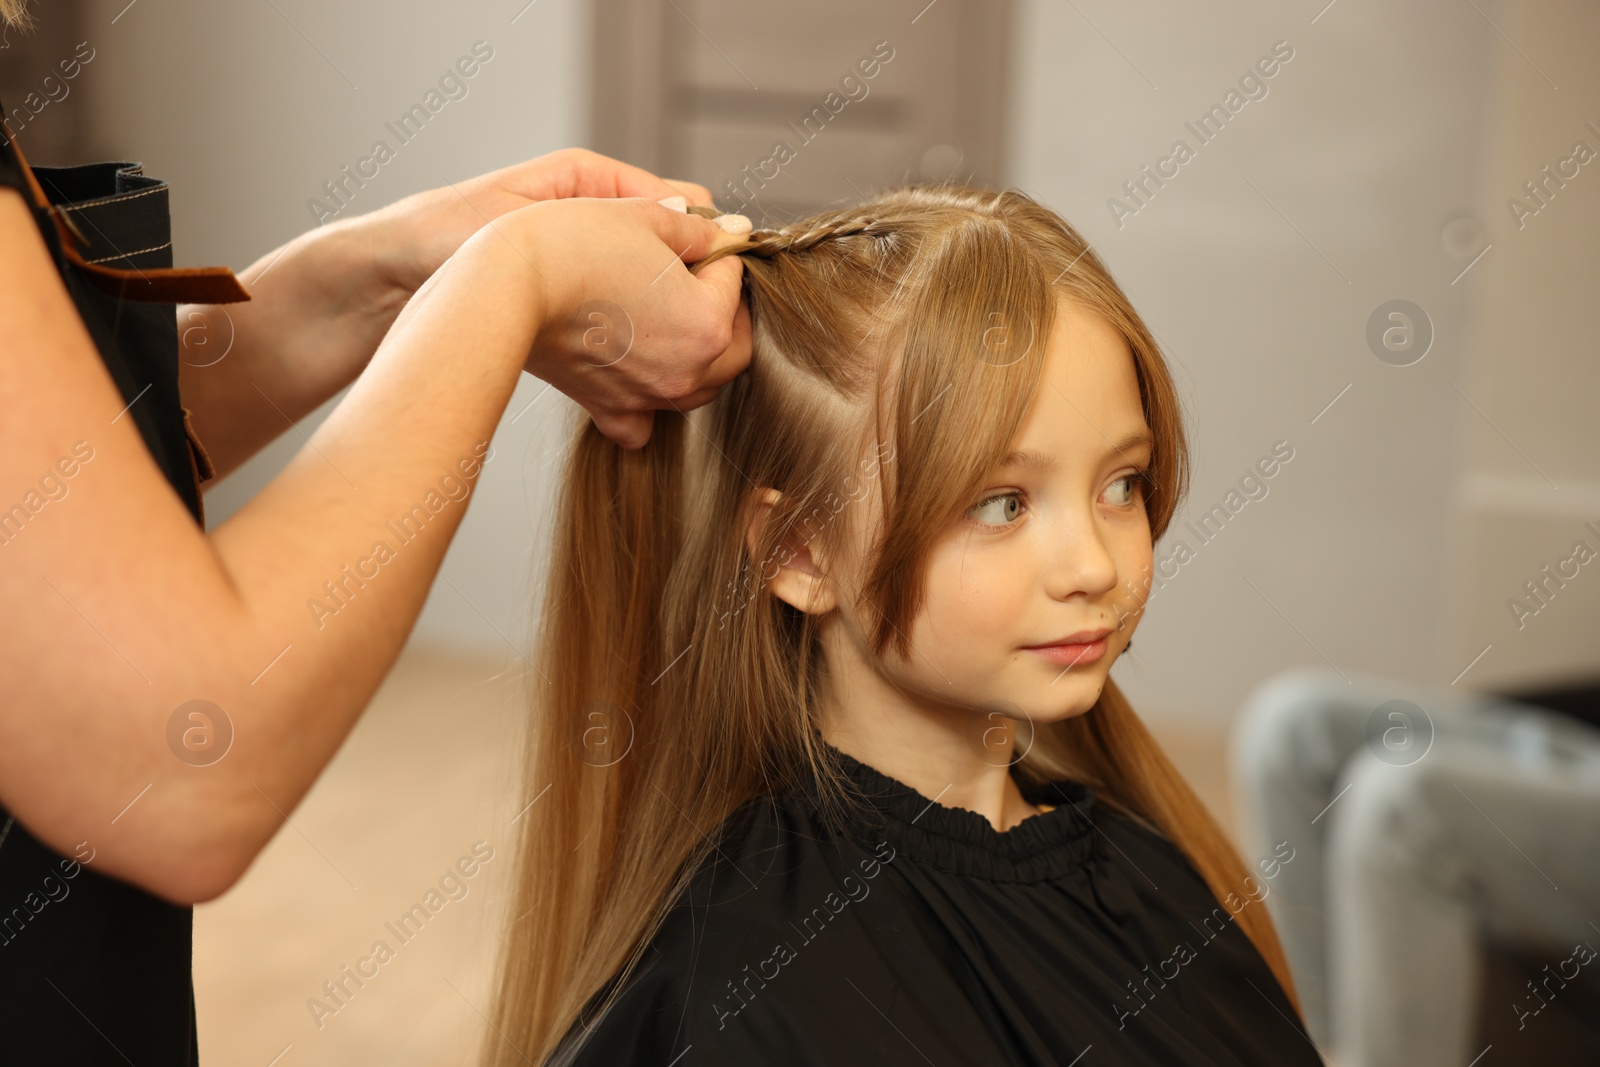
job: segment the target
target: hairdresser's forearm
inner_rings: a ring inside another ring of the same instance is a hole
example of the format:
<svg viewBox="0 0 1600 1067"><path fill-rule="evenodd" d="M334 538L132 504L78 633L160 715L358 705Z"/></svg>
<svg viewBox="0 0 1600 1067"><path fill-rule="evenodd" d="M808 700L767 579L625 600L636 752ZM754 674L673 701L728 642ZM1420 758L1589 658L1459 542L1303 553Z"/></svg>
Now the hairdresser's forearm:
<svg viewBox="0 0 1600 1067"><path fill-rule="evenodd" d="M311 230L263 256L239 275L253 296L249 302L225 305L182 305L178 310L181 395L220 479L355 379L372 355L416 284L397 271L397 245L407 240L403 216L387 209Z"/></svg>
<svg viewBox="0 0 1600 1067"><path fill-rule="evenodd" d="M233 850L219 864L213 882L224 887L273 834L338 747L393 663L417 619L449 542L468 507L462 492L482 455L522 371L539 321L537 274L525 261L474 238L414 296L350 392L278 477L209 536L244 610L229 654L240 664L272 665L256 680L241 671L234 695L251 720L240 724L238 751L215 765L209 830Z"/></svg>

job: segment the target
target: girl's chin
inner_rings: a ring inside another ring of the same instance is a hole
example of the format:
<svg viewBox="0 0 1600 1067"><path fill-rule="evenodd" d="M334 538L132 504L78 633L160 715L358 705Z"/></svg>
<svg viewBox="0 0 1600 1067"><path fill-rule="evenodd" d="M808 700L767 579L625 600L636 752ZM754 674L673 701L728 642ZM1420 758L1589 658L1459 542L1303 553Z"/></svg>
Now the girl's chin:
<svg viewBox="0 0 1600 1067"><path fill-rule="evenodd" d="M1025 729L1028 722L1040 725L1065 721L1087 713L1092 709L1099 695L1099 688L1090 693L1069 696L1055 691L1040 696L1025 707L1017 706L1007 713L1021 729Z"/></svg>
<svg viewBox="0 0 1600 1067"><path fill-rule="evenodd" d="M1041 721L1057 721L1083 714L1091 710L1103 691L1106 679L1103 673L1074 672L1052 683L1047 683L1039 689L1039 699L1035 706L1040 709Z"/></svg>
<svg viewBox="0 0 1600 1067"><path fill-rule="evenodd" d="M1052 709L1049 713L1040 715L1035 721L1042 723L1050 723L1059 722L1078 717L1090 711L1094 704L1094 700L1089 700L1081 703L1075 702L1066 706L1062 706Z"/></svg>

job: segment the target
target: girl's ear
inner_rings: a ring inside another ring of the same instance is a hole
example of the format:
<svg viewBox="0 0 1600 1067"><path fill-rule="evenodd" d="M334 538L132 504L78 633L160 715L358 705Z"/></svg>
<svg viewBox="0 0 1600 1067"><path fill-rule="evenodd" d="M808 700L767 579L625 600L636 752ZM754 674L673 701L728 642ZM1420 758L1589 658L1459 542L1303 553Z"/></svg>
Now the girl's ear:
<svg viewBox="0 0 1600 1067"><path fill-rule="evenodd" d="M818 557L813 555L812 547L795 534L788 539L769 557L761 560L758 570L759 580L770 588L775 595L797 609L808 613L821 615L833 610L837 603L832 584L820 569ZM761 532L773 509L782 498L781 493L770 487L756 491L753 512L747 532L747 546L752 558L756 558L759 550Z"/></svg>

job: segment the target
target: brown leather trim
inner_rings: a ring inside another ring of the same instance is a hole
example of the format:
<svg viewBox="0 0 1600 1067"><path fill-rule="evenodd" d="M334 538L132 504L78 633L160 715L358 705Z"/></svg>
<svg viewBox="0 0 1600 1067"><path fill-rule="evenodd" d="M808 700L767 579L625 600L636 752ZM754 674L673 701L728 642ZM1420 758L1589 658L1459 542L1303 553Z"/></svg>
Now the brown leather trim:
<svg viewBox="0 0 1600 1067"><path fill-rule="evenodd" d="M192 425L190 408L183 407L183 421L186 435L196 467L197 485L215 478L215 467Z"/></svg>
<svg viewBox="0 0 1600 1067"><path fill-rule="evenodd" d="M96 287L124 299L165 303L201 303L216 304L249 301L251 296L231 270L225 267L181 268L154 268L146 270L125 270L84 262L76 244L83 239L63 213L51 204L16 141L6 129L5 134L21 165L36 208L47 210L55 225L68 261L85 273Z"/></svg>
<svg viewBox="0 0 1600 1067"><path fill-rule="evenodd" d="M157 268L141 270L124 270L85 262L74 245L64 244L68 261L86 274L91 282L104 291L122 298L148 302L171 303L219 304L249 301L251 297L230 269L225 267L187 268Z"/></svg>

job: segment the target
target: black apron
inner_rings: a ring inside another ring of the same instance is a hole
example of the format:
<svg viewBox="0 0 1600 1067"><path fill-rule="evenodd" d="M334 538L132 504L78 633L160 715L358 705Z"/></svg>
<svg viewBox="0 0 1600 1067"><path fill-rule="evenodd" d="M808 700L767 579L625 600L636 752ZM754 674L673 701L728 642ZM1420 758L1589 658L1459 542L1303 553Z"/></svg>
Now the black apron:
<svg viewBox="0 0 1600 1067"><path fill-rule="evenodd" d="M191 968L192 907L175 905L94 869L92 840L63 855L45 846L0 806L0 1062L33 1065L195 1065L198 1053ZM172 270L167 186L130 163L103 163L67 168L30 168L8 135L0 139L0 184L17 188L29 203L65 286L155 462L199 525L205 527L199 485L213 475L212 464L195 436L179 395L176 302L221 303L249 298L226 268Z"/></svg>

